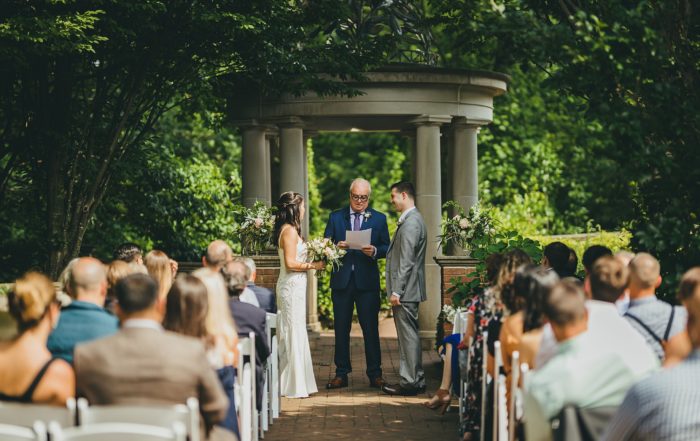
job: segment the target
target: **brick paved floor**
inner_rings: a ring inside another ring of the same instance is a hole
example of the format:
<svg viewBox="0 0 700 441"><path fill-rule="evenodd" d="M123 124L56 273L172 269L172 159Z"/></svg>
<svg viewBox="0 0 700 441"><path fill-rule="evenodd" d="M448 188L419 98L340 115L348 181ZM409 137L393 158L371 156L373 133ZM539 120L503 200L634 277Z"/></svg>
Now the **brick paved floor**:
<svg viewBox="0 0 700 441"><path fill-rule="evenodd" d="M450 410L443 416L423 407L421 403L428 398L427 394L416 397L391 397L369 387L365 373L365 364L362 334L355 328L351 342L351 353L353 372L349 378L349 388L331 391L325 390L325 384L334 374L334 339L332 330L311 341L315 373L319 392L308 399L282 399L282 416L274 422L265 436L265 441L288 440L301 440L306 441L355 439L360 441L417 440L457 440L457 408L455 399ZM393 322L390 318L381 322L380 329L384 378L391 383L398 382L399 355ZM426 376L428 393L434 393L438 386L442 368L440 359L433 349L423 352L423 360Z"/></svg>

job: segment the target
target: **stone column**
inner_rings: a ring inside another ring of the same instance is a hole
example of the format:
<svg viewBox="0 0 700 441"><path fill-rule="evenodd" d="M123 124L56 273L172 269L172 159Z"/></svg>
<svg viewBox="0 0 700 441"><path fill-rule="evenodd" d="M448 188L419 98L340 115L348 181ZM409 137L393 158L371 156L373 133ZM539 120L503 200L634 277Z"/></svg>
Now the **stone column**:
<svg viewBox="0 0 700 441"><path fill-rule="evenodd" d="M270 200L270 194L265 179L261 179L261 177L269 176L270 172L269 151L266 155L266 131L269 130L269 126L261 124L254 120L235 122L242 130L242 196L243 204L248 207L252 206L256 201L260 200L269 204Z"/></svg>
<svg viewBox="0 0 700 441"><path fill-rule="evenodd" d="M318 281L315 270L309 272L307 288L307 330L314 333L320 332L322 328L318 316ZM307 204L307 213L302 225L302 231L308 239L310 234L309 223L311 212L308 208L309 204L308 155L309 142L318 132L305 129L303 142L304 146L304 169L305 183L303 195Z"/></svg>
<svg viewBox="0 0 700 441"><path fill-rule="evenodd" d="M277 136L275 131L271 130L266 132L265 161L267 165L264 177L265 191L268 198L268 206L271 206L274 201L276 201L276 195L272 194L271 166L271 145L273 138Z"/></svg>
<svg viewBox="0 0 700 441"><path fill-rule="evenodd" d="M478 169L477 136L479 130L479 126L474 124L468 124L465 118L460 117L453 120L453 137L451 145L452 150L451 173L451 189L453 199L461 205L466 211L478 202Z"/></svg>
<svg viewBox="0 0 700 441"><path fill-rule="evenodd" d="M292 191L304 194L307 179L304 160L306 156L304 150L303 129L302 119L294 117L289 117L277 121L279 127L280 139L280 192Z"/></svg>
<svg viewBox="0 0 700 441"><path fill-rule="evenodd" d="M411 121L416 127L416 204L426 222L427 236L425 266L427 297L427 301L421 304L419 318L420 334L422 338L435 339L436 322L441 306L441 279L440 268L433 258L438 254L437 237L440 233L441 215L442 210L441 179L440 125L451 122L451 116L431 116L425 115Z"/></svg>

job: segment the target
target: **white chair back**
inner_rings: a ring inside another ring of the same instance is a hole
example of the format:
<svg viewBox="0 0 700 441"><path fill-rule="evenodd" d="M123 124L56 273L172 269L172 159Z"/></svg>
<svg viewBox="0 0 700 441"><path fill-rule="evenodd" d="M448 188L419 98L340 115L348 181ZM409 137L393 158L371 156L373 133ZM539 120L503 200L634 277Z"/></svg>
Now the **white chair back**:
<svg viewBox="0 0 700 441"><path fill-rule="evenodd" d="M124 423L154 426L170 429L177 423L182 424L190 441L200 441L200 419L199 404L197 398L192 397L187 400L186 404L180 404L171 406L157 405L96 405L90 406L87 400L83 398L78 398L78 413L81 427L105 423Z"/></svg>
<svg viewBox="0 0 700 441"><path fill-rule="evenodd" d="M498 400L497 404L498 410L498 417L497 421L498 431L498 441L508 441L508 426L507 393L507 380L504 374L499 375L498 388Z"/></svg>
<svg viewBox="0 0 700 441"><path fill-rule="evenodd" d="M514 351L512 355L511 376L511 383L510 388L511 392L510 397L511 397L508 408L508 441L515 441L516 431L516 421L517 421L515 409L516 395L518 395L520 367L519 358L519 351Z"/></svg>
<svg viewBox="0 0 700 441"><path fill-rule="evenodd" d="M6 424L0 424L0 440L7 441L46 441L47 437L47 429L45 424L40 421L36 421L32 428L21 426Z"/></svg>
<svg viewBox="0 0 700 441"><path fill-rule="evenodd" d="M52 441L164 441L186 441L186 429L182 423L177 422L170 428L140 424L122 423L102 423L79 427L74 427L62 429L59 425L53 423L49 425L49 434Z"/></svg>
<svg viewBox="0 0 700 441"><path fill-rule="evenodd" d="M62 427L70 427L76 425L76 402L74 398L69 398L65 407L25 403L0 402L0 424L5 424L29 428L33 428L36 421L41 421L47 425L52 421L56 422Z"/></svg>
<svg viewBox="0 0 700 441"><path fill-rule="evenodd" d="M500 375L501 367L503 366L503 362L500 341L496 341L494 345L494 360L495 358L493 380L494 384L493 393L493 438L492 436L493 441L499 441L499 434L500 402L499 397L501 380L502 376Z"/></svg>
<svg viewBox="0 0 700 441"><path fill-rule="evenodd" d="M243 367L242 372L240 376L242 384L241 387L241 402L239 407L240 417L240 425L239 429L241 441L252 441L253 424L252 417L253 406L252 408L253 401L251 394L252 389L251 384L252 379L250 363L246 363Z"/></svg>
<svg viewBox="0 0 700 441"><path fill-rule="evenodd" d="M271 380L270 384L271 404L271 421L276 418L279 418L280 414L281 391L280 387L279 360L278 338L275 334L272 338L271 353L271 368L270 372Z"/></svg>
<svg viewBox="0 0 700 441"><path fill-rule="evenodd" d="M481 413L480 436L480 441L485 441L486 413L485 411L487 403L487 394L488 370L488 347L487 343L488 339L488 331L483 332L482 345L482 369L481 400Z"/></svg>
<svg viewBox="0 0 700 441"><path fill-rule="evenodd" d="M258 440L258 419L256 389L256 371L255 366L256 360L255 341L256 335L251 331L248 337L240 339L238 344L239 352L239 359L238 366L239 372L242 366L244 370L244 376L239 376L241 383L241 400L244 407L246 406L246 401L250 401L250 414L251 422L247 427L242 420L240 429L242 441L246 441L244 434L248 429L253 430L250 439L254 441ZM250 368L250 382L246 383L244 380L246 366ZM244 363L244 356L249 356L250 363Z"/></svg>

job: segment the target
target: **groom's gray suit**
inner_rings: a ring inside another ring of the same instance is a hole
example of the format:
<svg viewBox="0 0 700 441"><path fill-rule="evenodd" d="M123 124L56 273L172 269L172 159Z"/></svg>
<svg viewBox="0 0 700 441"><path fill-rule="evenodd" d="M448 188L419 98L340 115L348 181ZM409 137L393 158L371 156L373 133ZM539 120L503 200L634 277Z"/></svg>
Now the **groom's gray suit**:
<svg viewBox="0 0 700 441"><path fill-rule="evenodd" d="M406 212L405 218L401 220L388 250L386 260L386 278L387 294L390 298L392 293L399 294L401 305L392 307L399 342L401 387L421 389L425 387L424 371L422 365L418 323L418 311L419 303L426 300L425 273L424 269L426 245L426 229L422 216L416 208Z"/></svg>

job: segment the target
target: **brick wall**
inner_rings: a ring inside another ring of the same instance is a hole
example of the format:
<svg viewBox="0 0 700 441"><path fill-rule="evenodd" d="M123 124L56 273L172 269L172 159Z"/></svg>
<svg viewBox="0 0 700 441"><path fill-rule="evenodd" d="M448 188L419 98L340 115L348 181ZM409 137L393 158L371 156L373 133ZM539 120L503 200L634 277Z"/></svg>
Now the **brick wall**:
<svg viewBox="0 0 700 441"><path fill-rule="evenodd" d="M456 278L457 280L468 281L467 275L473 271L476 265L477 261L474 259L462 256L439 256L434 259L441 266L441 282L442 298L441 307L447 304L451 304L451 294L446 293L453 285L452 280ZM452 324L446 322L443 326L446 335L452 334Z"/></svg>
<svg viewBox="0 0 700 441"><path fill-rule="evenodd" d="M265 287L274 291L276 286L277 280L279 276L280 266L279 257L276 255L269 255L253 256L257 269L257 275L256 284ZM201 262L179 262L179 272L185 273L189 273L202 266Z"/></svg>

